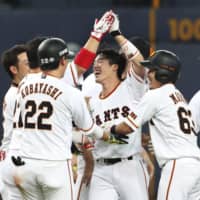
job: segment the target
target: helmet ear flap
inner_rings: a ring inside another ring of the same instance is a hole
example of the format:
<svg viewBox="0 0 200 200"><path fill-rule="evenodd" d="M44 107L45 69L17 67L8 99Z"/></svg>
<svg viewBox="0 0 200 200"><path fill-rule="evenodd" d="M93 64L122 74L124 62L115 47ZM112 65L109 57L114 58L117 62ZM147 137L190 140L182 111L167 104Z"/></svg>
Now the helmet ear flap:
<svg viewBox="0 0 200 200"><path fill-rule="evenodd" d="M159 68L159 69L156 70L155 76L156 80L157 80L162 83L167 83L169 79L169 72L167 70Z"/></svg>
<svg viewBox="0 0 200 200"><path fill-rule="evenodd" d="M175 83L176 81L179 77L180 76L178 72L174 72L164 69L160 68L156 70L155 76L156 80L157 80L162 83L164 84L170 82L171 82Z"/></svg>

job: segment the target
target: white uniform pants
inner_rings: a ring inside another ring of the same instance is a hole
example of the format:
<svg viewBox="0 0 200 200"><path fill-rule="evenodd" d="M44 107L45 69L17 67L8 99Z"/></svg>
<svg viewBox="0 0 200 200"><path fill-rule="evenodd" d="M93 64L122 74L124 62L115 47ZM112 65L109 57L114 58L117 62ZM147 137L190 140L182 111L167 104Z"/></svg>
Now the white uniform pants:
<svg viewBox="0 0 200 200"><path fill-rule="evenodd" d="M172 160L166 163L166 164L162 169L158 192L158 200L200 200L200 161L196 159L192 158L180 158L182 159Z"/></svg>
<svg viewBox="0 0 200 200"><path fill-rule="evenodd" d="M83 176L85 165L85 161L82 155L78 155L77 157L78 163L77 162L78 167L77 172L77 179L75 185L75 200L88 200L88 186L84 185L86 184L81 184L81 181Z"/></svg>
<svg viewBox="0 0 200 200"><path fill-rule="evenodd" d="M21 200L23 199L20 191L19 188L16 187L13 177L14 171L16 170L16 166L12 163L11 159L11 155L9 154L7 154L6 159L3 161L1 171L2 180L4 185L4 190L2 194L2 198L6 200Z"/></svg>
<svg viewBox="0 0 200 200"><path fill-rule="evenodd" d="M74 194L74 187L72 171L71 166L71 160L65 161L49 161L29 159L22 159L25 161L25 165L17 167L15 171L14 178L20 189L25 200L73 200Z"/></svg>
<svg viewBox="0 0 200 200"><path fill-rule="evenodd" d="M6 187L3 181L3 176L2 178L3 172L3 168L5 161L1 161L0 164L0 194L3 200L7 200L8 198L8 192Z"/></svg>
<svg viewBox="0 0 200 200"><path fill-rule="evenodd" d="M112 164L106 165L108 164L95 163L95 167L94 170L93 175L89 189L89 200L100 200L104 199L115 200L134 200L132 199L141 200L148 200L148 192L147 173L146 168L140 156L138 154L137 156L133 156L133 160L125 160Z"/></svg>

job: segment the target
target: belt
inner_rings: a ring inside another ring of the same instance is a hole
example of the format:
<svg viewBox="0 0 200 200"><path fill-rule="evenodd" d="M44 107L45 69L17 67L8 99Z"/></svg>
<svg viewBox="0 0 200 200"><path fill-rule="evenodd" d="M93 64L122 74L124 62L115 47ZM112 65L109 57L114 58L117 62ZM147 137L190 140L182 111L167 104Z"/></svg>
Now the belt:
<svg viewBox="0 0 200 200"><path fill-rule="evenodd" d="M97 162L98 163L110 165L120 162L124 160L133 160L133 156L130 156L126 158L101 158L96 160Z"/></svg>

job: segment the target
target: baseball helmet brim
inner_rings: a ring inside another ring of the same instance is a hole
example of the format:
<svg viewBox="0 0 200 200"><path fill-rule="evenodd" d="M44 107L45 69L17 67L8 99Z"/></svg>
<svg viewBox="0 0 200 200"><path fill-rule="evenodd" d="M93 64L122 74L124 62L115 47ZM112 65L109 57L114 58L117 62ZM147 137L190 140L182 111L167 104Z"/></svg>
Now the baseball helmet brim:
<svg viewBox="0 0 200 200"><path fill-rule="evenodd" d="M143 65L144 67L151 68L155 67L155 65L150 61L152 60L145 60L140 62L142 66Z"/></svg>

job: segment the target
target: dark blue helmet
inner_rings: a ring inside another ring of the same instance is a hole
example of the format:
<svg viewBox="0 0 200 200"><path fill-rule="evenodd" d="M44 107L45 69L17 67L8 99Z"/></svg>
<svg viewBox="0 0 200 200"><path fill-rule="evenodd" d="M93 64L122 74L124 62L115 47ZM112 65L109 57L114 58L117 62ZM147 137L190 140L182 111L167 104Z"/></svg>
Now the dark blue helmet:
<svg viewBox="0 0 200 200"><path fill-rule="evenodd" d="M175 54L172 52L165 50L158 50L146 60L145 60L140 63L151 70L155 70L156 72L155 76L156 80L157 80L162 83L166 83L171 82L175 83L179 77L181 67L181 63L179 57Z"/></svg>

